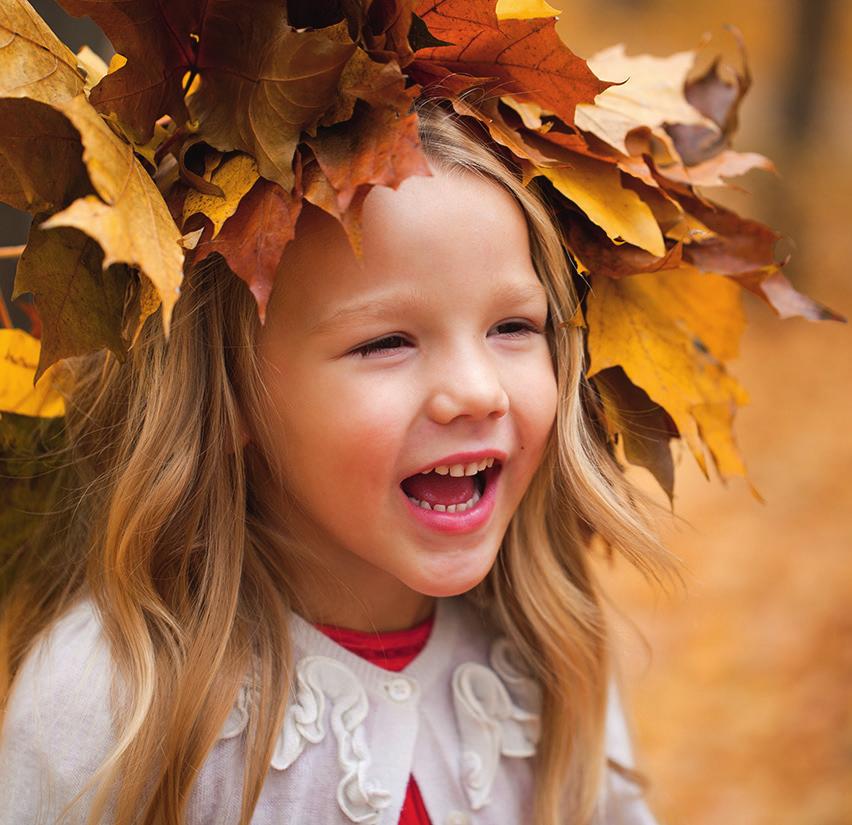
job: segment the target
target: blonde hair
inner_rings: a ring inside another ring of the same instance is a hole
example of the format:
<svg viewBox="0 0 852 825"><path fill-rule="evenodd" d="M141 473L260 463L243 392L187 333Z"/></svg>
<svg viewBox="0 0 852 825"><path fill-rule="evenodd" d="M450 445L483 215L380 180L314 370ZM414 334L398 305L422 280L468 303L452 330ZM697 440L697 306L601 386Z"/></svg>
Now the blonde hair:
<svg viewBox="0 0 852 825"><path fill-rule="evenodd" d="M247 672L263 700L253 703L249 728L240 825L247 825L258 799L285 712L292 665L287 613L302 606L287 582L292 546L271 528L257 485L278 471L265 458L267 396L253 343L259 327L254 299L245 286L217 260L188 274L175 311L169 342L164 341L158 312L149 319L124 363L105 351L63 363L68 386L66 486L74 492L12 558L12 584L0 608L0 708L5 706L15 676L34 641L86 594L98 609L118 677L112 689L119 741L90 784L97 787L88 822L96 823L111 804L117 822L181 824L194 780L215 742ZM484 580L466 595L512 642L543 688L542 731L536 757L535 825L588 824L594 819L607 764L603 738L611 655L599 592L587 558L590 538L595 534L653 579L672 569L672 560L656 535L640 494L629 485L594 415L593 391L586 379L582 329L568 324L578 303L571 266L545 199L521 177L486 134L464 126L444 102L417 102L424 151L439 166L466 169L496 182L513 196L527 220L533 262L550 300L548 335L558 386L557 416L545 456L507 530L496 562ZM243 450L243 426L253 435Z"/></svg>

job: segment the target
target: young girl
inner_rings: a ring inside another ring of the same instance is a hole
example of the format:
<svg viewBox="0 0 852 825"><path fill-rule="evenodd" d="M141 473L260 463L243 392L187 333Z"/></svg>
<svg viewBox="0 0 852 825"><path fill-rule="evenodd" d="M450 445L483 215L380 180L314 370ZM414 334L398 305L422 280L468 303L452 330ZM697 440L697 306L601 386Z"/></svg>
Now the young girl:
<svg viewBox="0 0 852 825"><path fill-rule="evenodd" d="M0 763L0 823L153 823L507 825L635 825L653 822L634 771L599 591L587 559L589 535L598 533L645 571L664 570L668 560L590 414L581 330L569 323L578 302L557 229L542 198L480 138L465 131L440 103L419 104L421 139L433 174L410 177L396 190L375 187L363 206L363 261L357 260L338 221L307 205L278 270L264 327L245 284L216 264L192 272L177 303L168 343L153 315L124 364L103 353L65 362L72 380L66 419L81 491L66 529L48 534L41 565L18 579L3 614L4 663L9 677Z"/></svg>

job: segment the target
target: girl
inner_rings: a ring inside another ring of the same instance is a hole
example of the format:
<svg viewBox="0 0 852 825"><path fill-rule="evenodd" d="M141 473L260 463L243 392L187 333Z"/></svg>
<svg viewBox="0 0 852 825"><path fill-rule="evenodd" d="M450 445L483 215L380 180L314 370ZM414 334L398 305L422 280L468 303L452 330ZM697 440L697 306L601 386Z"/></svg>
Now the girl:
<svg viewBox="0 0 852 825"><path fill-rule="evenodd" d="M104 353L70 362L67 423L81 490L66 528L45 529L44 550L19 573L1 619L8 683L0 776L1 823L292 823L571 824L653 823L632 763L599 593L585 554L595 532L646 572L664 572L671 563L595 425L586 381L581 330L569 323L578 301L555 223L540 196L480 138L459 126L445 100L417 105L431 176L408 177L397 190L374 187L363 206L363 261L356 260L337 221L307 206L277 273L264 327L246 286L215 263L188 276L167 343L153 315L124 365Z"/></svg>

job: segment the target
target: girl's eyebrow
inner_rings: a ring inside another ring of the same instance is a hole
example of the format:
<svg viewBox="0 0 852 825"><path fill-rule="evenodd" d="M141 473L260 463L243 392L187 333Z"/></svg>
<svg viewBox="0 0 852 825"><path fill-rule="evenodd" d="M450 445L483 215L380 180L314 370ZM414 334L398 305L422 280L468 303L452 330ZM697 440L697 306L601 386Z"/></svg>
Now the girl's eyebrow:
<svg viewBox="0 0 852 825"><path fill-rule="evenodd" d="M310 327L309 334L319 333L357 318L380 318L390 313L416 307L424 299L416 293L403 292L377 296L367 301L349 305L345 305L330 315ZM533 284L528 282L522 283L510 282L501 284L493 288L492 295L495 304L504 304L511 303L524 304L546 298L546 292L540 281Z"/></svg>

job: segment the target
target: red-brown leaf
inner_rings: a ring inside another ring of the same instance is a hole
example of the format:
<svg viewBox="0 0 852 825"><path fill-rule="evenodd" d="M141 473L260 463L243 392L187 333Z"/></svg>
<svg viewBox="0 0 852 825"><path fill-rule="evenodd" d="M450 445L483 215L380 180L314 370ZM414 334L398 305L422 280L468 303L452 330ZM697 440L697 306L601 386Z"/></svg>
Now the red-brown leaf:
<svg viewBox="0 0 852 825"><path fill-rule="evenodd" d="M432 33L455 44L418 50L408 70L423 85L444 71L495 79L501 94L515 94L535 102L558 116L567 124L572 124L576 103L592 103L595 96L612 84L601 81L591 72L585 61L575 55L559 38L553 18L501 21L495 25L485 22L482 3L475 0L447 0L443 3L421 4L418 10Z"/></svg>
<svg viewBox="0 0 852 825"><path fill-rule="evenodd" d="M271 293L279 262L286 246L294 238L296 223L302 206L301 193L288 193L275 183L261 177L242 200L235 214L226 221L215 239L209 240L210 226L206 228L202 239L196 248L194 263L199 263L216 251L221 254L232 271L246 283L256 300L261 323L265 322L266 307Z"/></svg>
<svg viewBox="0 0 852 825"><path fill-rule="evenodd" d="M374 107L364 104L356 109L353 118L346 123L320 130L316 138L306 140L329 181L337 193L338 207L342 213L347 210L357 190L364 184L381 185L397 188L405 178L411 175L430 175L429 167L420 145L417 116L412 114L401 117L394 109L387 107Z"/></svg>

